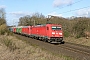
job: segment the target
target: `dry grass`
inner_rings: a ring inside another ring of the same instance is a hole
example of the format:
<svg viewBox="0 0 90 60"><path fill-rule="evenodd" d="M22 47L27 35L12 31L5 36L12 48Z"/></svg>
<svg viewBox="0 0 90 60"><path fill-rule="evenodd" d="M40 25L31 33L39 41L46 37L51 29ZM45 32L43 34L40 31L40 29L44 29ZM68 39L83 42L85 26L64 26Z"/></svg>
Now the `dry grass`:
<svg viewBox="0 0 90 60"><path fill-rule="evenodd" d="M32 46L28 44L23 41L16 38L17 37L7 36L9 37L5 36L0 36L0 40L1 38L0 43L0 60L66 60L66 58L62 58L58 56L52 54L46 51L45 51L42 49L38 47ZM12 45L14 43L17 48L18 49L13 50L15 51L10 51L10 47L9 49L8 46L6 46L3 42L2 44L1 40L5 40L3 39L7 39L12 41Z"/></svg>
<svg viewBox="0 0 90 60"><path fill-rule="evenodd" d="M76 39L73 37L72 37L65 38L65 41L68 42L79 44L87 46L90 46L90 37L87 39L84 37Z"/></svg>

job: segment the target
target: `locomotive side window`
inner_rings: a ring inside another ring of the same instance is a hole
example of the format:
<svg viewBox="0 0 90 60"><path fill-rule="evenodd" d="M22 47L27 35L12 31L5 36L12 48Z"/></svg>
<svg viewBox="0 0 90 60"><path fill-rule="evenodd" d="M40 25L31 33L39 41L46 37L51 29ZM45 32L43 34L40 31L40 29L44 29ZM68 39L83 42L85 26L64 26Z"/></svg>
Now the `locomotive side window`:
<svg viewBox="0 0 90 60"><path fill-rule="evenodd" d="M29 28L28 29L29 31Z"/></svg>
<svg viewBox="0 0 90 60"><path fill-rule="evenodd" d="M49 30L49 27L47 27L47 30Z"/></svg>
<svg viewBox="0 0 90 60"><path fill-rule="evenodd" d="M61 27L59 26L52 26L52 30L61 30Z"/></svg>

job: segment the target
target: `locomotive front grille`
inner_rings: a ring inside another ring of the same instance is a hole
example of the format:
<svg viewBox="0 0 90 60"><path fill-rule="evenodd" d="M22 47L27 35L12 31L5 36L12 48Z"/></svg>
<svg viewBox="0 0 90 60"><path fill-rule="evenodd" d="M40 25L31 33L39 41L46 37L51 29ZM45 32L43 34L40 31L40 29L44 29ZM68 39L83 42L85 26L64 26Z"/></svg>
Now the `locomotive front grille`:
<svg viewBox="0 0 90 60"><path fill-rule="evenodd" d="M51 37L50 40L56 42L61 42L63 39L63 37Z"/></svg>

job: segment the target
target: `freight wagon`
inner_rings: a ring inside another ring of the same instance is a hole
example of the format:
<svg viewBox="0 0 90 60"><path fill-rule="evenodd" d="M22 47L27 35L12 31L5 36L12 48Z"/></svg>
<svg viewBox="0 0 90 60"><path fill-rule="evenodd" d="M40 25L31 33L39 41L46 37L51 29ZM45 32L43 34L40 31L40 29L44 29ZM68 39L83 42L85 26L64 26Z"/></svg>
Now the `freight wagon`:
<svg viewBox="0 0 90 60"><path fill-rule="evenodd" d="M22 26L18 26L17 28L16 26L16 33L21 34L22 32Z"/></svg>
<svg viewBox="0 0 90 60"><path fill-rule="evenodd" d="M16 33L16 27L13 27L13 32Z"/></svg>

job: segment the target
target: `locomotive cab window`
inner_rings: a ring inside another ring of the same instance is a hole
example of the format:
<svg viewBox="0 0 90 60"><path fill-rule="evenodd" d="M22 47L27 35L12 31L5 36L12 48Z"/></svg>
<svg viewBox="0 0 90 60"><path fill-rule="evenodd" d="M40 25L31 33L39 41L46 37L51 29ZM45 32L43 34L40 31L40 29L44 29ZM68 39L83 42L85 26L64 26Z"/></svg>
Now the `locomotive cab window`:
<svg viewBox="0 0 90 60"><path fill-rule="evenodd" d="M52 30L61 30L61 27L59 26L52 26Z"/></svg>

